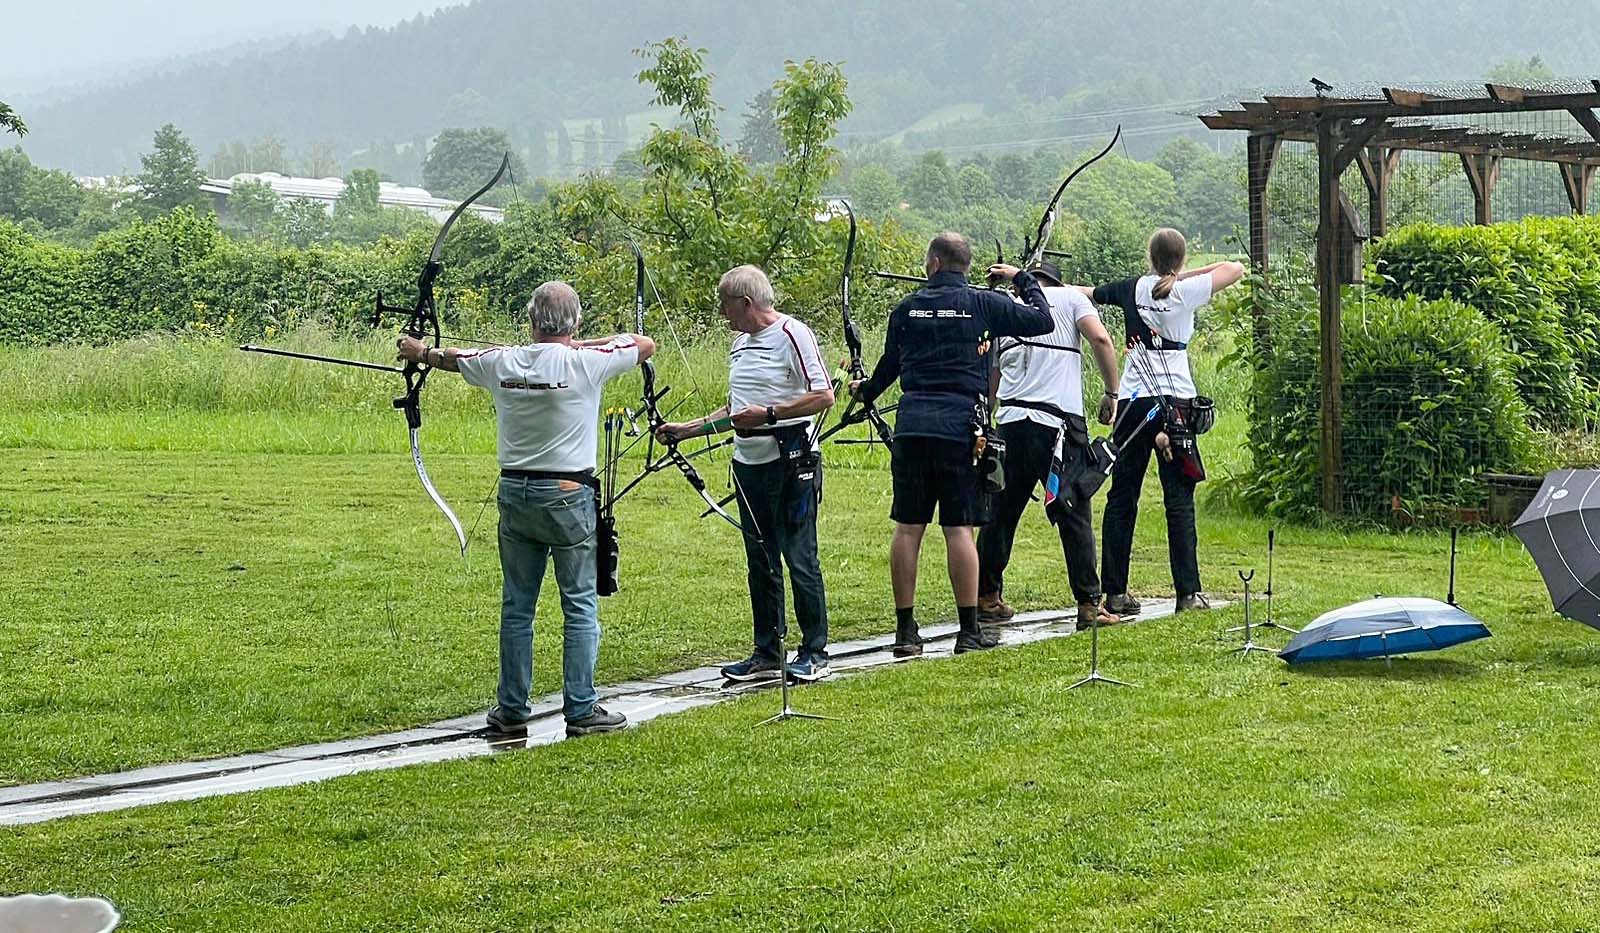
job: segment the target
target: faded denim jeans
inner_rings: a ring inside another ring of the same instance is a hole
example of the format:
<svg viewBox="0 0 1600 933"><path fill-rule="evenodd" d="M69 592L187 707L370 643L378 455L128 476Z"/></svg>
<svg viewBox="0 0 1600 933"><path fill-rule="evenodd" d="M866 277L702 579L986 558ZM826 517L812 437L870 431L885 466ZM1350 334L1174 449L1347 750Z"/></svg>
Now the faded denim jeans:
<svg viewBox="0 0 1600 933"><path fill-rule="evenodd" d="M594 677L600 639L596 577L596 501L592 488L572 481L501 477L498 488L499 550L503 577L503 593L500 633L500 673L496 702L511 717L526 718L531 714L529 699L532 676L532 641L534 612L549 559L553 556L563 615L563 713L568 722L588 717L597 699Z"/></svg>

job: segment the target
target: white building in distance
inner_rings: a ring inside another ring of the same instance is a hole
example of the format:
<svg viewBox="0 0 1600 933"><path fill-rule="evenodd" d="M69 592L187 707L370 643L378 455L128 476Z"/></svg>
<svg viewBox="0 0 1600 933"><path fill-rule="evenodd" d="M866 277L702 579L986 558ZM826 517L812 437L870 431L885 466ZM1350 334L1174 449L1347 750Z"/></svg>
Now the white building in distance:
<svg viewBox="0 0 1600 933"><path fill-rule="evenodd" d="M274 172L234 174L230 179L208 179L200 188L211 200L218 215L226 213L226 203L236 185L253 182L267 185L283 200L301 198L321 203L330 214L346 186L342 178L310 178L287 176ZM423 188L381 182L379 188L379 205L399 207L426 212L435 220L442 223L460 202L435 197ZM504 209L475 203L467 210L492 223L503 219Z"/></svg>

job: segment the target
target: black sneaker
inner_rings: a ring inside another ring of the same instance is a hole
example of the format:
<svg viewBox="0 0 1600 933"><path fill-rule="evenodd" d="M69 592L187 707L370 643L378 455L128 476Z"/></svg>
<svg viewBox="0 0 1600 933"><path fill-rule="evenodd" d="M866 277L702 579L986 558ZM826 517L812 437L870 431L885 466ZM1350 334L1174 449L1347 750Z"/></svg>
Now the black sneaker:
<svg viewBox="0 0 1600 933"><path fill-rule="evenodd" d="M1202 592L1178 596L1175 611L1180 612L1202 610L1207 610L1211 608L1208 598Z"/></svg>
<svg viewBox="0 0 1600 933"><path fill-rule="evenodd" d="M566 722L566 733L567 737L578 737L593 734L617 731L626 728L627 718L619 713L613 713L596 704L588 715L582 719Z"/></svg>
<svg viewBox="0 0 1600 933"><path fill-rule="evenodd" d="M786 666L789 676L798 681L808 683L815 682L832 676L833 672L827 658L801 653Z"/></svg>
<svg viewBox="0 0 1600 933"><path fill-rule="evenodd" d="M1104 609L1110 614L1121 617L1138 615L1142 608L1141 604L1128 593L1106 595L1104 602Z"/></svg>
<svg viewBox="0 0 1600 933"><path fill-rule="evenodd" d="M997 647L1000 643L999 638L981 629L975 632L965 631L958 633L953 652L958 655L973 651L987 650Z"/></svg>
<svg viewBox="0 0 1600 933"><path fill-rule="evenodd" d="M515 737L527 735L529 719L520 719L512 717L497 705L487 713L486 720L490 734L497 737Z"/></svg>
<svg viewBox="0 0 1600 933"><path fill-rule="evenodd" d="M779 679L781 667L777 661L752 656L746 660L730 664L720 669L721 675L729 680L739 682L748 682Z"/></svg>
<svg viewBox="0 0 1600 933"><path fill-rule="evenodd" d="M905 658L921 656L923 652L923 642L918 628L914 623L908 626L897 626L896 636L892 651L893 656L897 658Z"/></svg>

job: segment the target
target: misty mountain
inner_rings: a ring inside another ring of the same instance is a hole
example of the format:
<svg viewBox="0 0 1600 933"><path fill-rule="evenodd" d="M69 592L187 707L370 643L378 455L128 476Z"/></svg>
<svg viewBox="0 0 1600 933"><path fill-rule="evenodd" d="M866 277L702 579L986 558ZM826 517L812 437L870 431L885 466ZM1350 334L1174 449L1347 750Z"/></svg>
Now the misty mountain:
<svg viewBox="0 0 1600 933"><path fill-rule="evenodd" d="M1480 77L1496 62L1538 54L1559 73L1591 71L1600 25L1584 0L1527 0L1512 18L1493 0L1395 6L1386 0L1148 0L1139 4L1030 0L999 5L958 0L884 0L817 5L769 0L685 0L672 4L619 0L607 4L542 0L479 0L383 29L352 30L337 38L246 52L223 61L199 61L29 110L25 151L42 164L93 174L135 170L156 126L173 121L205 155L227 141L272 133L295 147L329 139L342 154L372 146L414 143L450 126L498 125L519 145L552 146L558 125L575 137L588 122L642 133L650 100L634 77L642 64L633 49L673 34L705 47L732 133L749 98L780 76L785 59L813 57L843 62L857 109L843 128L852 142L886 138L931 120L977 115L1041 124L1040 139L1061 133L1048 120L1074 111L1180 103L1248 86L1304 82L1312 73L1328 80L1412 81Z"/></svg>

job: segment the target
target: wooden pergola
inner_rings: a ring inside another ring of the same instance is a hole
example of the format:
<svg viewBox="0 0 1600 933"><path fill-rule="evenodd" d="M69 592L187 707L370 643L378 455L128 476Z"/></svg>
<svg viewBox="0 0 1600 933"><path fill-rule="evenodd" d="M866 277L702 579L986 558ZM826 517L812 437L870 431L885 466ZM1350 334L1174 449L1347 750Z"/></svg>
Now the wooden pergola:
<svg viewBox="0 0 1600 933"><path fill-rule="evenodd" d="M1362 85L1333 86L1313 80L1312 93L1291 92L1238 100L1199 117L1210 130L1246 131L1251 259L1257 273L1267 273L1270 248L1266 187L1283 141L1312 142L1317 148L1318 223L1316 264L1320 301L1320 345L1322 505L1328 513L1340 512L1343 475L1341 425L1342 366L1340 249L1342 229L1349 229L1348 200L1341 197L1340 177L1353 164L1358 166L1370 197L1366 228L1373 239L1385 234L1390 183L1405 151L1418 151L1459 156L1474 197L1476 223L1493 223L1493 197L1503 159L1550 163L1558 169L1573 213L1587 214L1600 154L1600 80L1551 82L1526 87L1494 84ZM1571 115L1570 132L1515 133L1496 130L1483 121L1495 116L1551 112Z"/></svg>

